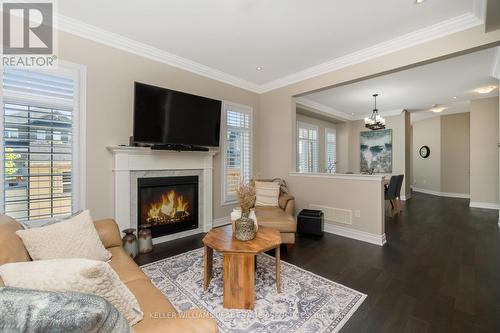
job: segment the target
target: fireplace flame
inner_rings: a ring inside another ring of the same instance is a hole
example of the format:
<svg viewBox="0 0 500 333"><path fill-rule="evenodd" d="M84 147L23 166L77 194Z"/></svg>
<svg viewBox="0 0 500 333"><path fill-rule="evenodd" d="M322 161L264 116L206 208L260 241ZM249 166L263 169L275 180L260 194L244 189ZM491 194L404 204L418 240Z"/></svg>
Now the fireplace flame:
<svg viewBox="0 0 500 333"><path fill-rule="evenodd" d="M163 194L160 202L150 204L150 207L147 214L148 216L148 220L155 221L160 221L170 219L175 219L179 217L184 217L189 216L189 203L185 200L183 195L178 195L175 190L171 190L167 195Z"/></svg>

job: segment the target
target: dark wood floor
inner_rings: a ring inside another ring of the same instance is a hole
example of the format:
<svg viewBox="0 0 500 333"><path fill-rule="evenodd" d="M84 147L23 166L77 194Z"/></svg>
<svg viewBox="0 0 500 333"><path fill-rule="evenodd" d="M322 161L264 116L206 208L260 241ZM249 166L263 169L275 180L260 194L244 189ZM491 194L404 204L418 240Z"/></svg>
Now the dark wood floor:
<svg viewBox="0 0 500 333"><path fill-rule="evenodd" d="M415 193L404 208L404 212L393 220L386 220L387 245L381 247L329 234L320 239L304 237L299 237L293 251L282 253L282 259L322 276L360 291L369 296L340 332L500 332L500 233L497 210L468 209L468 200L443 198ZM201 247L202 234L156 246L153 253L137 257L137 263L143 264Z"/></svg>

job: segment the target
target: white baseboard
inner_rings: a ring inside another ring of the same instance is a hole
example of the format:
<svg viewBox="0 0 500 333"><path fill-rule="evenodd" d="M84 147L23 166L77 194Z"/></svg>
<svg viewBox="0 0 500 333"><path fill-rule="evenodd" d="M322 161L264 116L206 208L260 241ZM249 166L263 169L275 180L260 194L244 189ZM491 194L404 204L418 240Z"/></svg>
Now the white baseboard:
<svg viewBox="0 0 500 333"><path fill-rule="evenodd" d="M442 197L459 198L466 199L470 199L470 194L455 193L449 192L442 192L424 189L417 188L412 186L412 190L416 192L433 195Z"/></svg>
<svg viewBox="0 0 500 333"><path fill-rule="evenodd" d="M386 237L385 232L383 235L379 235L365 232L349 228L343 227L328 223L325 221L324 227L324 231L330 233L349 238L369 243L377 245L382 246L386 243Z"/></svg>
<svg viewBox="0 0 500 333"><path fill-rule="evenodd" d="M477 208L500 210L500 205L496 203L479 202L471 201L469 205L472 208Z"/></svg>
<svg viewBox="0 0 500 333"><path fill-rule="evenodd" d="M213 225L212 225L214 228L230 224L231 222L230 216L226 216L228 217L224 217L216 219L213 220Z"/></svg>

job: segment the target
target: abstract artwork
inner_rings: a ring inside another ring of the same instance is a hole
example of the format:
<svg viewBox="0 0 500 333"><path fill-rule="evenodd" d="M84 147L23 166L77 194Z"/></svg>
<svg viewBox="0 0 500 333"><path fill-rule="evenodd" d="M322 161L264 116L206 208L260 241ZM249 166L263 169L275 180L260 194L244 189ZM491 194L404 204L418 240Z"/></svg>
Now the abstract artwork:
<svg viewBox="0 0 500 333"><path fill-rule="evenodd" d="M360 132L360 171L363 173L392 173L392 129L387 129L383 130L366 131Z"/></svg>

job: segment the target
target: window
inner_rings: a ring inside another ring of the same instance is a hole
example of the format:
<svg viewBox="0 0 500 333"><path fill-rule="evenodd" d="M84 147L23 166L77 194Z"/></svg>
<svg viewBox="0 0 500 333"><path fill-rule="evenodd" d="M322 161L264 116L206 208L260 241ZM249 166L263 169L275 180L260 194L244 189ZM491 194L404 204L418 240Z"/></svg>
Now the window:
<svg viewBox="0 0 500 333"><path fill-rule="evenodd" d="M326 165L325 165L327 172L331 173L335 173L336 171L336 129L326 128L325 131L325 161Z"/></svg>
<svg viewBox="0 0 500 333"><path fill-rule="evenodd" d="M236 201L236 193L240 180L247 182L251 177L252 153L252 109L246 106L225 102L223 106L223 149L224 153L223 188L223 197L222 199L224 203L232 203Z"/></svg>
<svg viewBox="0 0 500 333"><path fill-rule="evenodd" d="M318 172L318 128L317 126L301 122L297 122L297 168L298 172Z"/></svg>
<svg viewBox="0 0 500 333"><path fill-rule="evenodd" d="M69 216L81 208L82 199L81 190L81 146L82 140L79 136L84 133L80 122L82 109L79 103L80 71L61 68L54 70L33 70L5 68L2 74L3 94L2 105L3 112L1 124L4 135L2 142L4 161L1 175L3 186L1 196L1 211L21 221L40 221Z"/></svg>

